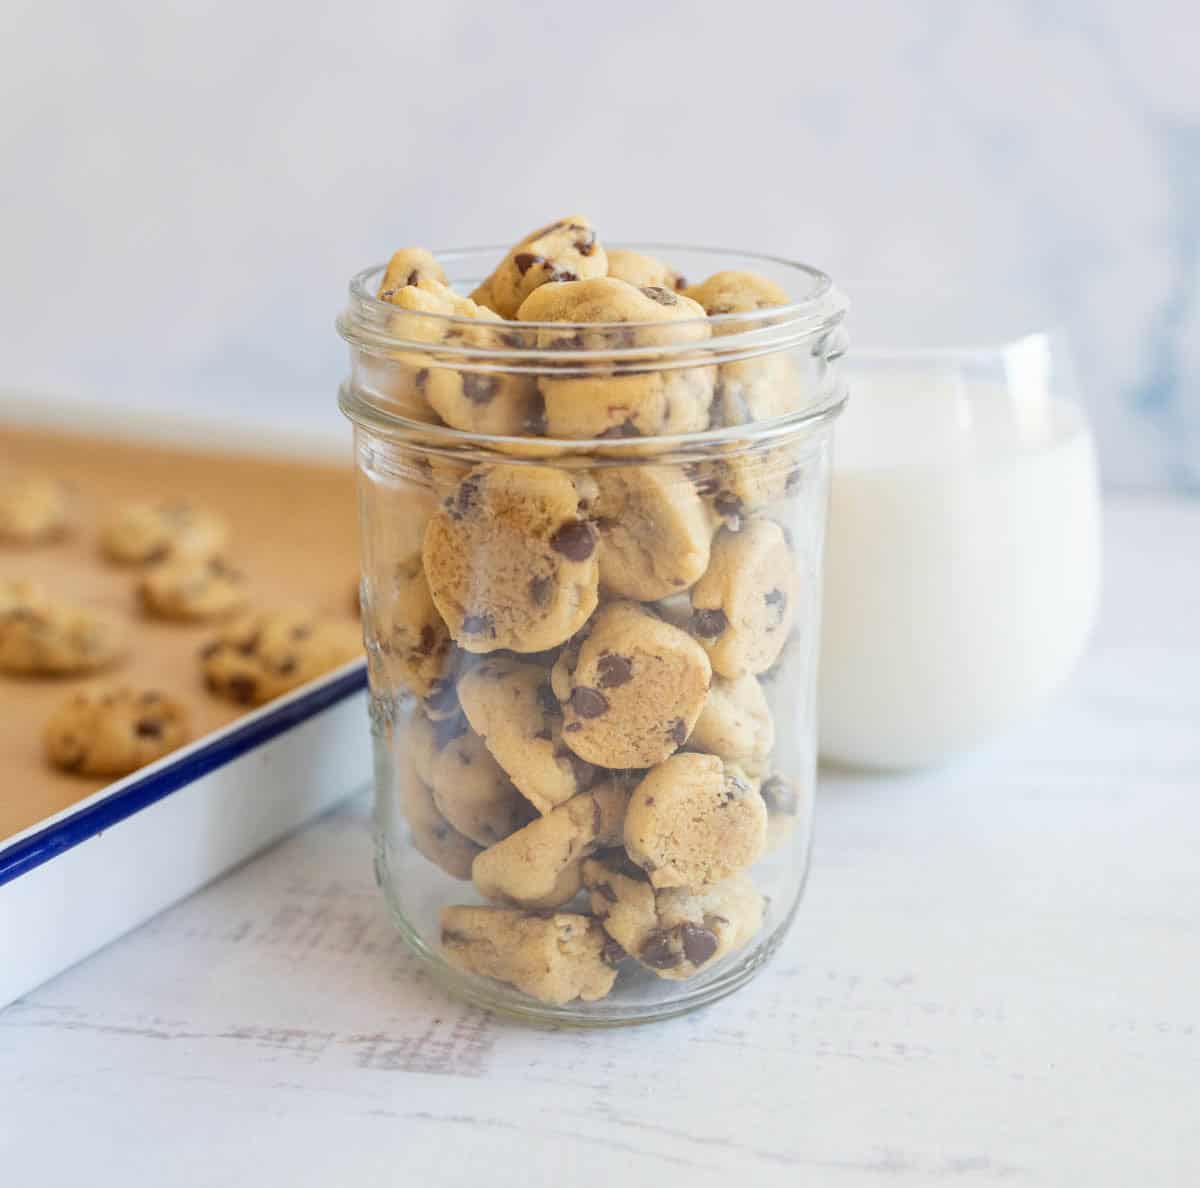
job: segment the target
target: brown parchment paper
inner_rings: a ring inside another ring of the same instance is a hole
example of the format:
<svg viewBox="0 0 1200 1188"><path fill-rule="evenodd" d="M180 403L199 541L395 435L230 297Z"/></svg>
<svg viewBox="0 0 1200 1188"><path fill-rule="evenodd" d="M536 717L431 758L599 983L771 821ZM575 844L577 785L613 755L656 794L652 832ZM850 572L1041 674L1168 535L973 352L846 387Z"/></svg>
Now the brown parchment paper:
<svg viewBox="0 0 1200 1188"><path fill-rule="evenodd" d="M126 659L113 669L85 678L29 679L0 674L0 842L87 797L110 781L57 773L44 762L40 746L41 725L59 702L83 685L129 682L166 691L181 698L190 710L194 739L229 723L246 711L209 695L202 685L196 651L216 630L212 625L184 625L147 619L138 612L133 593L137 569L108 563L97 550L97 524L113 503L138 498L183 497L225 514L233 529L226 557L246 574L252 607L296 606L351 619L358 560L354 480L348 451L346 466L185 450L0 425L0 474L30 470L59 476L74 486L75 525L69 536L58 543L26 548L0 544L0 578L33 578L49 588L50 594L115 612L124 618L132 644Z"/></svg>

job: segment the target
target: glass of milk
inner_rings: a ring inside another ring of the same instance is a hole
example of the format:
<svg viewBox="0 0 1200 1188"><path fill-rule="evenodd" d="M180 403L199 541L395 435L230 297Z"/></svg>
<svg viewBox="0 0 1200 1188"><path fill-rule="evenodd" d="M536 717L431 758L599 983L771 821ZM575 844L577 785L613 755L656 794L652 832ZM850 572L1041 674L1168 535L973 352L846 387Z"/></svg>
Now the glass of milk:
<svg viewBox="0 0 1200 1188"><path fill-rule="evenodd" d="M837 435L826 554L819 707L821 758L856 766L897 769L937 763L974 745L1046 695L1070 673L1082 651L1096 616L1100 582L1100 514L1095 453L1061 339L1034 333L993 349L854 352L846 361L851 398Z"/></svg>

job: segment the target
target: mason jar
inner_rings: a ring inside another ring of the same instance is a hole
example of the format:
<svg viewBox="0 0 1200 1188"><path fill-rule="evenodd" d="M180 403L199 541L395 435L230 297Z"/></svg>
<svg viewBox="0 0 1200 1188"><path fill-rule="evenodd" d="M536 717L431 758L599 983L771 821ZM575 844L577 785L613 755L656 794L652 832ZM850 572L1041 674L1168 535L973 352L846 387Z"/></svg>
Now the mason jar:
<svg viewBox="0 0 1200 1188"><path fill-rule="evenodd" d="M706 284L632 290L591 282L545 284L546 300L522 305L523 320L486 321L401 307L377 297L381 266L356 274L337 328L350 346L351 368L339 404L354 426L362 544L361 598L376 757L376 872L401 934L441 983L483 1007L546 1022L606 1026L668 1017L716 999L748 981L779 945L801 901L809 859L816 760L815 693L831 432L845 398L837 360L843 355L845 303L823 272L779 258L720 250L638 244ZM477 287L503 250L479 249L438 255L456 291ZM761 281L786 301L753 298ZM623 303L604 315L610 289Z"/></svg>

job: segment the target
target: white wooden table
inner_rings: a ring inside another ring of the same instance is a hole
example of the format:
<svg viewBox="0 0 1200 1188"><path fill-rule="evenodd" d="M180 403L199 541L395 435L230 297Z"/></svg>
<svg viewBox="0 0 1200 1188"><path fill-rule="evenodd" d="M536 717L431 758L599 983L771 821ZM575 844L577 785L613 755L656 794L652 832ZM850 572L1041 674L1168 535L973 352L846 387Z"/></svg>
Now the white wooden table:
<svg viewBox="0 0 1200 1188"><path fill-rule="evenodd" d="M1005 1184L1136 1188L1200 1184L1200 504L1128 497L1109 505L1107 608L1093 652L1071 686L1040 714L956 769L904 779L824 776L814 874L798 926L772 967L739 995L685 1019L615 1034L525 1030L449 1000L430 984L396 939L372 880L361 802L321 821L0 1014L0 1184L52 1186L389 1185L860 1185Z"/></svg>

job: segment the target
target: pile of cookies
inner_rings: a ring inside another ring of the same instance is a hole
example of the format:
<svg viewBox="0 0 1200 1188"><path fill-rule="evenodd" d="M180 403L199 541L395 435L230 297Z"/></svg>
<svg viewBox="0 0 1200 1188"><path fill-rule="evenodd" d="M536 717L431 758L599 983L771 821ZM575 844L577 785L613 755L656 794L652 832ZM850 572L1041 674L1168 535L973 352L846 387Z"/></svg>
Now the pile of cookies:
<svg viewBox="0 0 1200 1188"><path fill-rule="evenodd" d="M208 691L244 705L259 705L357 656L360 649L357 625L290 611L252 613L246 580L222 558L230 528L222 517L183 501L130 503L116 508L100 528L98 552L108 564L130 567L135 575L131 585L134 604L145 617L190 624L232 620L200 653L200 674ZM187 709L181 698L159 689L119 686L77 688L44 723L43 749L55 768L88 776L122 776L164 756L191 737ZM0 581L0 673L23 678L81 678L117 667L129 653L129 625L120 617L55 597L38 583L18 578ZM43 476L13 476L0 483L0 545L12 549L66 542L73 534L73 495L64 484Z"/></svg>
<svg viewBox="0 0 1200 1188"><path fill-rule="evenodd" d="M772 768L776 728L760 678L774 669L794 628L802 591L788 531L773 515L798 488L800 468L784 446L717 453L693 465L594 456L552 464L506 444L507 459L473 465L438 456L408 494L415 516L421 484L435 497L411 556L368 558L364 615L373 688L414 705L397 747L398 797L415 849L451 876L470 881L490 906L448 905L442 911L441 949L452 965L505 982L548 1004L597 999L610 993L622 962L631 961L665 979L690 979L748 943L763 924L764 900L747 873L797 810L792 781ZM411 342L529 343L559 351L609 346L622 328L627 346L695 347L722 331L713 315L775 308L789 298L765 276L726 271L692 287L667 263L630 252L604 250L587 220L575 215L525 236L468 299L455 292L430 252L407 248L392 256L377 297L399 308L393 332ZM700 353L690 366L616 372L604 365L537 374L473 373L468 362L433 365L416 353L396 356L389 391L406 416L485 434L582 439L648 437L758 420L798 407L803 386L786 354L713 363Z"/></svg>

